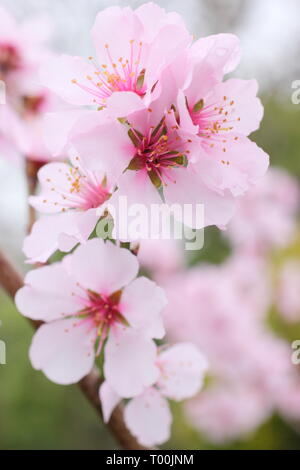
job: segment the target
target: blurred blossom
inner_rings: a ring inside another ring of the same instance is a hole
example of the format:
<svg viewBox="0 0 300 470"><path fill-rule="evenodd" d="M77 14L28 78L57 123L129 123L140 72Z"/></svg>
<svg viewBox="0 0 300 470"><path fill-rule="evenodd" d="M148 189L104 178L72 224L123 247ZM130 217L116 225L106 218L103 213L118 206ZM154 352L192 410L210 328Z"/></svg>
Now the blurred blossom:
<svg viewBox="0 0 300 470"><path fill-rule="evenodd" d="M30 159L42 161L51 159L50 153L44 145L42 131L42 120L45 113L51 111L53 107L58 108L63 104L47 90L40 85L38 75L41 64L48 61L52 54L46 46L46 41L49 37L51 25L42 18L32 18L19 23L4 8L0 6L0 20L1 24L0 39L0 79L5 82L6 94L6 104L0 107L0 128L1 156L13 161L25 156Z"/></svg>
<svg viewBox="0 0 300 470"><path fill-rule="evenodd" d="M204 434L208 439L217 444L233 441L252 432L266 420L270 415L270 409L262 399L261 395L250 389L241 385L235 384L232 386L224 386L212 387L203 392L200 399L195 399L186 405L187 416L190 418L192 424Z"/></svg>
<svg viewBox="0 0 300 470"><path fill-rule="evenodd" d="M289 322L295 322L300 321L300 260L290 259L284 263L279 274L277 293L276 297L278 310L285 320Z"/></svg>
<svg viewBox="0 0 300 470"><path fill-rule="evenodd" d="M228 225L227 229L224 233L229 239L236 249L243 250L253 254L262 254L269 251L274 248L287 246L293 239L296 233L297 225L297 214L299 202L299 185L296 179L295 179L285 171L277 168L270 168L266 175L244 198L240 199L238 208L235 215Z"/></svg>
<svg viewBox="0 0 300 470"><path fill-rule="evenodd" d="M142 267L143 267L150 271L155 280L163 279L172 274L183 269L185 265L184 253L182 244L180 241L172 239L160 240L148 239L141 242L138 253L138 257Z"/></svg>
<svg viewBox="0 0 300 470"><path fill-rule="evenodd" d="M271 331L266 322L267 313L271 304L272 294L270 283L270 274L263 260L250 257L240 253L228 259L223 265L217 266L208 265L194 268L171 277L165 282L168 304L164 313L166 328L170 339L176 341L191 341L201 349L209 360L211 380L204 393L195 398L187 407L188 413L194 425L211 440L217 443L235 439L255 430L259 426L276 410L281 411L281 403L287 399L290 388L299 382L297 372L290 360L291 353L289 344Z"/></svg>

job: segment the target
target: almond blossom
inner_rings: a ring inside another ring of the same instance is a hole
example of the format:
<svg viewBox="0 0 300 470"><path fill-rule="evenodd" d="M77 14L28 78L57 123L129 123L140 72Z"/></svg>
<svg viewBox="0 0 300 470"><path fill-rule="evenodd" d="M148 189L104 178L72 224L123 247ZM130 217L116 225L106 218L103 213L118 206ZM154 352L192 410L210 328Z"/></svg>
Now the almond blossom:
<svg viewBox="0 0 300 470"><path fill-rule="evenodd" d="M100 171L90 171L88 167L82 165L80 157L75 155L70 157L70 163L53 162L41 168L38 174L38 179L42 190L38 196L32 196L28 199L33 207L44 215L34 225L31 233L24 241L23 250L30 263L45 262L57 250L68 252L78 243L85 243L94 229L99 217L97 209L105 210L105 203L109 198L113 188L108 182L104 174Z"/></svg>
<svg viewBox="0 0 300 470"><path fill-rule="evenodd" d="M178 84L174 76L174 70L171 65L161 75L162 94L158 96L153 95L147 105L135 96L130 102L122 100L120 93L114 94L109 101L111 106L107 112L94 115L94 126L91 122L91 115L88 116L89 126L86 125L86 118L82 117L81 124L86 129L74 132L70 139L75 148L90 166L96 169L100 167L109 175L118 181L118 190L112 199L113 204L121 196L127 196L129 204L138 202L147 205L165 203L169 205L176 204L190 204L195 208L197 204L204 204L205 220L200 225L190 220L183 220L186 225L197 228L213 224L221 226L225 226L233 214L237 197L243 195L262 178L268 167L268 155L254 143L247 138L249 132L256 129L261 118L261 106L256 96L256 86L254 82L228 81L209 88L208 95L199 92L203 99L194 104L190 100L189 87L185 90L178 90ZM241 117L234 118L236 123L229 123L227 106L231 107L231 112L235 115L244 109L246 124ZM238 104L232 109L233 102L227 98L231 89ZM218 101L222 100L223 105L218 107ZM253 113L246 112L252 106ZM197 75L197 84L201 77ZM116 121L115 117L123 117Z"/></svg>
<svg viewBox="0 0 300 470"><path fill-rule="evenodd" d="M124 397L130 397L140 394L145 387L150 386L158 379L159 371L156 361L156 346L151 338L163 338L164 330L160 314L166 303L164 292L151 281L143 277L135 278L138 272L138 260L129 251L98 239L93 239L78 248L73 254L66 257L62 262L36 269L28 273L25 279L25 286L17 292L16 303L21 313L29 318L45 322L38 330L33 339L30 350L30 357L34 368L42 370L49 379L60 384L69 384L77 382L90 372L96 357L104 350L104 375L109 384Z"/></svg>
<svg viewBox="0 0 300 470"><path fill-rule="evenodd" d="M300 318L300 264L299 260L293 259L289 259L284 263L279 272L277 288L275 294L275 299L278 310L285 321L293 323L294 322L299 322Z"/></svg>
<svg viewBox="0 0 300 470"><path fill-rule="evenodd" d="M297 217L300 195L298 182L290 175L282 169L272 167L267 173L265 177L243 198L239 199L236 215L229 223L227 230L224 234L228 238L235 249L241 251L245 251L257 255L262 255L274 248L284 247L291 243L296 235L297 225Z"/></svg>
<svg viewBox="0 0 300 470"><path fill-rule="evenodd" d="M128 428L141 444L147 446L152 446L164 443L169 439L172 420L171 412L168 403L167 399L179 401L192 397L202 388L204 376L207 371L208 365L205 358L196 347L188 343L179 343L161 351L158 356L156 363L161 372L155 385L150 388L146 388L143 393L135 397L126 405L124 413L124 419ZM108 382L104 382L101 386L99 392L105 422L109 421L112 412L115 407L121 400L121 396L110 386Z"/></svg>
<svg viewBox="0 0 300 470"><path fill-rule="evenodd" d="M1 6L0 11L1 30L0 35L0 80L5 83L5 106L1 106L0 125L0 132L1 154L8 159L18 161L22 155L31 160L46 161L51 160L51 156L42 138L42 116L53 109L65 109L65 105L52 93L40 85L38 78L38 71L41 64L48 61L52 56L46 45L50 30L48 23L41 18L36 18L19 23Z"/></svg>
<svg viewBox="0 0 300 470"><path fill-rule="evenodd" d="M148 108L141 102L140 110L127 114L125 122L110 118L102 114L95 116L94 125L84 132L74 134L71 141L85 163L95 170L101 168L111 178L117 181L118 189L111 199L110 204L118 204L119 196L126 196L129 205L138 202L148 207L152 204L162 204L162 196L165 204L191 204L193 208L198 204L204 204L205 210L205 224L225 225L233 214L234 206L234 197L229 193L222 193L206 185L204 173L200 171L199 162L201 150L198 136L181 129L177 112L172 107L164 114L166 103L160 99L155 99ZM197 222L187 217L184 221L186 225L197 228L203 228L203 221ZM259 169L257 174L263 174L264 170ZM259 156L266 162L263 154ZM118 98L114 96L114 104ZM84 117L81 123L85 123Z"/></svg>
<svg viewBox="0 0 300 470"><path fill-rule="evenodd" d="M111 96L115 93L119 93L119 100L131 103L133 108L137 103L134 96L147 101L155 87L157 95L160 89L159 80L164 69L181 55L192 39L180 16L176 12L168 13L157 5L151 2L133 10L129 7L121 8L116 6L110 7L98 13L95 23L92 29L92 38L97 57L90 56L88 61L82 58L65 55L48 62L42 69L41 73L43 84L65 100L69 104L74 106L73 111L49 115L47 120L46 129L51 129L54 123L61 123L57 127L63 129L65 134L65 140L58 145L49 138L49 147L55 153L61 151L66 141L66 137L81 113L77 111L80 107L93 106L97 108L109 107Z"/></svg>

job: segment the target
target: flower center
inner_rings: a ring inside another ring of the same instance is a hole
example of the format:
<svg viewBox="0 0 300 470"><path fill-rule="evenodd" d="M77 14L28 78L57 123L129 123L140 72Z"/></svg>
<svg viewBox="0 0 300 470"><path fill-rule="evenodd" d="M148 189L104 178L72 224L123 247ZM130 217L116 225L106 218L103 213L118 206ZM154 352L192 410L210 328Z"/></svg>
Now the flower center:
<svg viewBox="0 0 300 470"><path fill-rule="evenodd" d="M34 115L38 114L40 112L43 105L45 101L45 97L42 95L25 95L23 96L22 97L22 105L23 109L26 114L28 113Z"/></svg>
<svg viewBox="0 0 300 470"><path fill-rule="evenodd" d="M16 50L12 45L6 44L0 44L0 79L5 77L8 73L16 70L20 68L21 64L21 60L19 55Z"/></svg>
<svg viewBox="0 0 300 470"><path fill-rule="evenodd" d="M93 322L95 327L103 329L105 326L109 328L113 323L121 321L122 317L119 310L119 302L122 292L120 291L117 292L108 297L89 291L88 296L89 301L87 306L82 313L89 316L89 317Z"/></svg>
<svg viewBox="0 0 300 470"><path fill-rule="evenodd" d="M204 145L210 148L217 146L221 147L224 154L227 150L226 144L230 139L236 141L238 140L238 136L230 136L226 135L234 132L235 123L241 120L240 117L236 117L235 101L224 95L221 105L217 103L207 104L206 105L203 99L199 100L194 106L193 108L189 108L189 110L193 123L199 127L199 131L198 135L202 138L203 145ZM222 159L222 163L228 164L230 163Z"/></svg>
<svg viewBox="0 0 300 470"><path fill-rule="evenodd" d="M164 117L156 128L150 127L148 135L144 136L135 129L131 128L128 133L131 140L136 148L136 152L127 169L137 171L142 170L146 171L153 185L158 189L167 185L167 181L176 182L172 176L172 170L176 168L182 168L187 166L188 162L187 156L190 152L188 148L189 141L184 142L178 135L178 126L176 125L169 128L166 124Z"/></svg>
<svg viewBox="0 0 300 470"><path fill-rule="evenodd" d="M88 322L95 331L95 344L97 349L96 354L98 355L101 351L103 344L107 337L111 327L116 324L122 324L125 326L130 326L120 312L120 300L122 293L121 289L109 296L107 296L90 291L87 292L88 296L86 307L81 310L77 315L79 322L74 325L76 325Z"/></svg>
<svg viewBox="0 0 300 470"><path fill-rule="evenodd" d="M109 45L105 44L105 48L108 62L100 66L96 63L93 57L88 57L95 69L94 76L86 76L90 83L90 86L86 86L74 79L73 78L72 83L76 84L81 88L94 96L94 102L101 106L105 106L107 98L111 96L114 92L127 91L132 91L136 93L140 96L144 96L146 92L146 86L144 85L145 69L141 69L141 62L143 46L143 42L137 42L131 39L130 44L130 53L129 58L120 57L115 61L110 52Z"/></svg>
<svg viewBox="0 0 300 470"><path fill-rule="evenodd" d="M49 199L44 199L43 204L53 204L58 207L61 207L62 212L71 209L82 210L86 211L93 208L97 208L100 206L109 198L110 194L106 186L107 185L106 178L93 172L83 169L82 166L70 167L68 171L64 172L63 168L58 168L58 178L47 178L45 183L49 185L49 192L54 195ZM61 181L63 176L63 184L55 185L56 180ZM76 157L76 161L80 162L80 157Z"/></svg>

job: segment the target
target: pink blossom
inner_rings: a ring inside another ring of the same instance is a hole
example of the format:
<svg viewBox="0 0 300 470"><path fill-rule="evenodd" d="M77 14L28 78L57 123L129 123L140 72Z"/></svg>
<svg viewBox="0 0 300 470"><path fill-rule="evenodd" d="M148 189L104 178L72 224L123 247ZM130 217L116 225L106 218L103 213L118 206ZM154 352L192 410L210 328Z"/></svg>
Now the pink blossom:
<svg viewBox="0 0 300 470"><path fill-rule="evenodd" d="M215 131L213 126L218 125L221 116L219 109L211 123L205 123L204 135L198 124L193 124L186 98L182 91L178 92L176 80L172 80L173 72L171 66L163 72L160 82L163 94L153 97L147 106L139 100L139 111L129 103L124 104L119 94L112 95L110 112L94 116L94 126L89 115L87 126L86 119L82 118L81 122L85 127L85 131L73 132L71 142L92 168L104 167L107 174L118 181L118 190L113 197L111 203L117 202L120 196L126 196L129 204L138 202L146 205L162 203L161 192L166 204L190 204L194 207L198 204L204 204L204 221L199 222L184 220L185 225L197 228L213 224L225 226L233 214L236 197L242 195L263 176L268 166L268 156L246 137L251 122L254 130L257 126L257 121L248 116L247 127L242 129L238 120L228 138L222 135L228 131L220 128ZM246 90L236 80L232 85L241 101L240 109L248 109L249 102L256 106L256 86L245 84ZM115 109L116 116L127 116L121 121L110 117L111 109ZM213 90L211 100L215 101L224 92ZM207 126L212 140L217 139L219 144L213 143L206 145L209 140ZM100 162L98 157L99 154L103 155ZM207 116L205 109L203 116Z"/></svg>
<svg viewBox="0 0 300 470"><path fill-rule="evenodd" d="M228 79L222 83L223 74L234 69L238 62L240 54L239 41L234 35L221 34L197 40L191 47L189 53L191 71L180 94L184 95L177 102L181 118L181 127L188 130L196 128L200 141L202 152L199 162L199 166L204 175L206 185L214 190L223 191L228 190L235 196L244 194L248 190L264 175L268 165L268 156L246 137L258 128L264 112L262 106L256 95L258 86L255 80Z"/></svg>
<svg viewBox="0 0 300 470"><path fill-rule="evenodd" d="M22 314L30 318L45 322L38 330L33 339L30 351L30 358L35 369L42 370L49 379L60 384L70 384L78 381L90 372L96 356L100 354L104 346L104 375L109 384L123 396L131 397L140 394L145 387L150 386L157 380L159 372L156 363L156 348L152 338L161 338L165 335L160 313L165 304L164 292L151 281L143 277L135 278L138 272L138 260L127 250L119 248L110 242L106 243L99 239L93 239L78 248L61 262L33 270L25 277L25 286L17 292L16 303Z"/></svg>
<svg viewBox="0 0 300 470"><path fill-rule="evenodd" d="M270 417L270 411L264 400L262 400L261 395L250 389L241 385L236 384L233 386L226 386L211 387L206 390L198 397L186 404L186 410L192 424L211 441L217 444L229 442L246 436L255 431L266 419Z"/></svg>
<svg viewBox="0 0 300 470"><path fill-rule="evenodd" d="M130 7L121 8L116 6L111 7L99 12L92 30L92 38L96 52L96 58L90 57L88 62L79 57L73 57L65 55L47 64L42 72L44 84L61 96L69 103L73 105L91 105L106 106L111 95L116 92L125 93L124 99L131 99L133 93L142 98L148 96L156 85L164 68L182 52L191 41L191 37L179 15L175 13L168 13L163 9L153 3L147 3L133 11Z"/></svg>
<svg viewBox="0 0 300 470"><path fill-rule="evenodd" d="M41 64L52 56L45 46L49 33L49 25L43 18L34 18L18 24L12 16L1 7L0 14L1 29L0 34L0 78L5 84L6 106L6 117L0 124L0 136L2 153L4 157L15 160L21 156L34 160L45 161L50 160L51 156L43 141L42 134L42 118L43 114L55 108L56 110L62 108L62 103L52 94L38 83L38 70Z"/></svg>
<svg viewBox="0 0 300 470"><path fill-rule="evenodd" d="M104 212L106 202L110 196L112 189L102 171L90 171L88 167L82 165L80 156L70 156L70 164L57 162L46 165L39 170L38 177L42 192L37 196L33 196L29 198L31 205L40 212L48 215L43 217L36 222L30 235L25 239L23 249L30 263L45 262L57 249L68 252L78 243L84 243L88 238L95 227L99 217L97 210L100 206Z"/></svg>
<svg viewBox="0 0 300 470"><path fill-rule="evenodd" d="M133 398L125 407L124 416L125 422L128 428L141 444L147 446L152 446L161 444L169 439L172 419L170 410L167 399L178 401L191 397L197 393L202 387L204 376L207 370L207 362L203 355L192 344L186 343L180 343L160 352L156 362L160 372L159 377L154 387L147 388L138 396ZM109 421L112 411L122 398L105 381L100 388L99 392L102 405L104 418L105 422Z"/></svg>
<svg viewBox="0 0 300 470"><path fill-rule="evenodd" d="M225 233L236 248L248 251L252 253L261 254L268 251L272 248L285 246L291 242L296 232L296 217L298 209L299 199L299 187L297 181L291 176L283 170L275 168L271 168L261 182L246 195L246 197L239 200L236 215L231 221Z"/></svg>
<svg viewBox="0 0 300 470"><path fill-rule="evenodd" d="M10 13L1 6L0 9L0 20L1 24L0 39L0 79L6 83L8 93L14 88L21 89L24 83L26 83L33 70L35 70L41 58L45 52L44 43L47 37L47 27L45 21L39 20L41 28L35 19L25 21L19 25ZM43 34L40 33L43 28Z"/></svg>
<svg viewBox="0 0 300 470"><path fill-rule="evenodd" d="M285 261L280 271L279 276L277 290L275 298L279 312L286 321L291 322L296 322L300 320L300 261L293 259Z"/></svg>
<svg viewBox="0 0 300 470"><path fill-rule="evenodd" d="M172 107L164 114L166 103L159 98L153 101L150 107L145 107L142 103L140 110L127 115L126 123L111 119L102 114L95 117L94 124L85 132L78 133L72 137L72 143L77 151L92 169L103 168L108 176L118 181L118 191L113 195L110 204L118 204L119 196L126 196L129 205L138 202L148 207L152 204L162 204L160 191L164 194L165 204L190 204L194 207L201 203L205 205L205 221L197 221L188 219L184 220L185 224L194 227L200 228L204 225L217 224L222 225L227 223L234 210L234 199L232 195L209 188L204 181L205 175L200 169L198 161L200 157L201 149L197 135L187 133L180 128L178 116ZM101 153L102 159L97 158ZM84 118L81 123L86 123Z"/></svg>
<svg viewBox="0 0 300 470"><path fill-rule="evenodd" d="M139 247L138 256L141 265L148 270L155 279L164 279L174 273L183 269L185 264L183 247L179 240L169 239L161 240L149 239L147 240L142 240Z"/></svg>

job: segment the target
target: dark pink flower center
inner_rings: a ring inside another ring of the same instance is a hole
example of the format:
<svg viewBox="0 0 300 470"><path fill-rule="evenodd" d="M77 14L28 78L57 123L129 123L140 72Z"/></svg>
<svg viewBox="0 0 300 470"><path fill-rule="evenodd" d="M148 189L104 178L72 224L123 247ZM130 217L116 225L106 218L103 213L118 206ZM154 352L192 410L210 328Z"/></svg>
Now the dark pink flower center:
<svg viewBox="0 0 300 470"><path fill-rule="evenodd" d="M136 152L127 169L136 171L141 170L146 170L151 181L157 188L167 185L167 181L175 182L172 172L173 169L186 167L188 163L188 155L190 151L188 147L191 140L185 141L178 135L178 125L168 128L163 118L156 128L151 127L147 136L141 134L136 130L132 128L129 131L129 135L136 148Z"/></svg>
<svg viewBox="0 0 300 470"><path fill-rule="evenodd" d="M89 291L88 294L88 303L86 307L83 311L84 315L89 316L89 319L93 321L95 327L100 328L109 327L116 322L121 321L121 315L120 311L119 302L121 296L121 292L117 292L108 297Z"/></svg>
<svg viewBox="0 0 300 470"><path fill-rule="evenodd" d="M121 289L109 296L96 293L92 291L87 291L88 299L85 301L86 305L82 310L78 312L77 317L78 321L73 325L76 326L83 323L87 323L95 332L95 342L97 349L97 354L100 354L103 344L107 337L111 327L116 324L122 324L125 326L129 326L125 318L120 312L120 300L122 293Z"/></svg>
<svg viewBox="0 0 300 470"><path fill-rule="evenodd" d="M21 59L15 47L9 44L0 44L0 77L4 78L7 74L20 68L21 66Z"/></svg>
<svg viewBox="0 0 300 470"><path fill-rule="evenodd" d="M22 106L25 114L29 114L34 115L39 114L45 102L45 97L42 95L24 95L22 98Z"/></svg>

